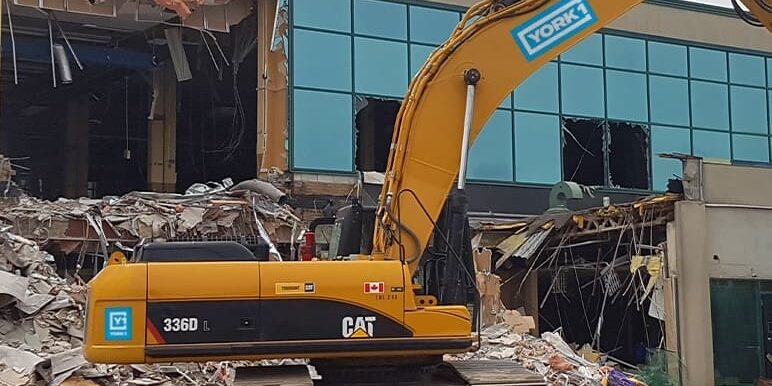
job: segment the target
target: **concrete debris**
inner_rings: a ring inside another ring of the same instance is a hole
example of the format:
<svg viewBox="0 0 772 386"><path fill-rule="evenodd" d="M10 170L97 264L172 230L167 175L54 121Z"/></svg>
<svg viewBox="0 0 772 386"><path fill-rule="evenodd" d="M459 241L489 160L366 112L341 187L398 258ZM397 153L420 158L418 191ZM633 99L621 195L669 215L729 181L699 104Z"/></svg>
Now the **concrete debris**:
<svg viewBox="0 0 772 386"><path fill-rule="evenodd" d="M184 194L169 194L146 192L132 192L120 197L106 197L102 199L60 199L56 201L47 201L25 196L11 203L0 202L0 222L10 225L13 232L22 236L10 251L10 246L0 245L0 253L14 266L24 268L33 263L51 259L47 252L66 255L77 254L82 261L84 253L103 255L108 253L107 247L120 242L123 246L131 247L143 241L178 241L260 239L270 244L293 241L293 229L304 229L300 220L286 203L287 197L271 184L255 180L250 180L240 184L226 183L195 184ZM0 265L0 270L9 271L8 266Z"/></svg>
<svg viewBox="0 0 772 386"><path fill-rule="evenodd" d="M588 361L574 351L556 332L546 332L539 338L530 335L514 332L511 325L503 322L486 328L482 332L482 343L480 348L477 352L446 356L447 361L472 359L489 360L510 360L518 362L526 368L536 372L545 377L550 385L585 386L604 384L609 385L643 385L617 369L607 365Z"/></svg>
<svg viewBox="0 0 772 386"><path fill-rule="evenodd" d="M287 364L306 364L306 361L288 360L282 361L195 363L175 363L162 366L156 365L120 365L90 364L84 358L81 350L84 334L86 287L73 281L60 278L42 256L44 252L30 262L11 255L12 251L23 251L17 246L21 239L6 232L0 232L0 242L7 247L0 255L0 266L9 266L8 270L0 271L0 298L8 300L0 305L0 385L7 386L45 385L56 386L136 385L140 386L169 385L213 385L232 386L236 369L242 367ZM19 261L23 266L12 264ZM33 242L31 246L38 250Z"/></svg>

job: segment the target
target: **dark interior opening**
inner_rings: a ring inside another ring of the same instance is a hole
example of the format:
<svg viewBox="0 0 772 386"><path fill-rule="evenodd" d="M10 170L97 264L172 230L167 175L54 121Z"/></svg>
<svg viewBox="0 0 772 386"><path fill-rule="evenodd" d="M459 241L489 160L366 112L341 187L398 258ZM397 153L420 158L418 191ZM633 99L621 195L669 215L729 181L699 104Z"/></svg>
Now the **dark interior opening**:
<svg viewBox="0 0 772 386"><path fill-rule="evenodd" d="M645 126L621 122L608 122L610 136L609 145L609 165L611 186L634 189L649 189L649 132Z"/></svg>
<svg viewBox="0 0 772 386"><path fill-rule="evenodd" d="M400 101L366 97L361 97L358 101L358 107L355 121L357 131L356 135L357 143L356 159L357 169L361 171L370 171L385 172L387 165L394 124L401 105Z"/></svg>
<svg viewBox="0 0 772 386"><path fill-rule="evenodd" d="M564 119L562 123L564 135L563 146L563 167L565 179L585 185L594 186L605 186L604 149L604 122L600 120L578 119Z"/></svg>
<svg viewBox="0 0 772 386"><path fill-rule="evenodd" d="M163 36L163 27L153 27L144 31L109 32L90 29L76 24L61 22L64 31L92 37L94 41L104 38L108 43L92 43L73 39L74 50L80 53L84 69L80 70L71 58L72 84L59 83L53 88L47 40L24 36L19 38L18 68L19 83L14 83L12 55L3 55L2 99L0 105L0 153L12 158L17 172L15 182L27 193L43 198L118 195L135 190L148 190L148 134L153 85L153 70L169 61L169 47L159 36ZM199 33L183 31L183 41L193 79L176 83L176 143L174 159L177 176L175 190L182 193L194 182L218 181L230 176L235 181L254 178L257 166L256 91L255 18L248 17L228 34L215 34L230 64L218 55L210 56ZM45 19L18 16L14 21L19 28L46 27ZM109 42L111 37L122 43L115 50Z"/></svg>

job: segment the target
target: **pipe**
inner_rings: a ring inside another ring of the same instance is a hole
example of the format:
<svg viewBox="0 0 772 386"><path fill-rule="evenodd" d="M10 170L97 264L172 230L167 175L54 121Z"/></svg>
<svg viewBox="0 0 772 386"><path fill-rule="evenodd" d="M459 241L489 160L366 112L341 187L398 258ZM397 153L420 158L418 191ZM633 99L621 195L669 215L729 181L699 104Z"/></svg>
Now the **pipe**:
<svg viewBox="0 0 772 386"><path fill-rule="evenodd" d="M280 205L284 205L287 201L288 198L286 194L270 183L257 179L252 179L243 181L233 186L229 189L230 191L247 190L268 196L273 200Z"/></svg>
<svg viewBox="0 0 772 386"><path fill-rule="evenodd" d="M464 79L467 86L467 94L464 119L463 137L462 141L461 156L458 179L458 190L465 190L467 166L469 147L469 140L473 118L476 87L477 82L480 80L480 72L476 69L470 69L465 71L464 75Z"/></svg>
<svg viewBox="0 0 772 386"><path fill-rule="evenodd" d="M6 1L5 3L8 20L8 24L10 36L11 45L14 76L14 84L18 86L18 71L17 60L16 47L15 36L12 17L10 5L10 1Z"/></svg>
<svg viewBox="0 0 772 386"><path fill-rule="evenodd" d="M54 49L53 36L52 23L50 17L48 20L49 40L50 60L52 75L53 88L57 88L57 83L55 63Z"/></svg>
<svg viewBox="0 0 772 386"><path fill-rule="evenodd" d="M64 47L60 44L57 43L53 45L53 51L57 66L59 70L60 79L62 84L72 84L72 75L69 60L65 51Z"/></svg>

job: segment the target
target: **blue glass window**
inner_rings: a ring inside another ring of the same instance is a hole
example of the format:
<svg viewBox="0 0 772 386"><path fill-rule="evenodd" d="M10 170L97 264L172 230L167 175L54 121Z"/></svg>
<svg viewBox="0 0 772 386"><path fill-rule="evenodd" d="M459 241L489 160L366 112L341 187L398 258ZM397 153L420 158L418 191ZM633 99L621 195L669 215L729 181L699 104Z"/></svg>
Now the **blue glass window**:
<svg viewBox="0 0 772 386"><path fill-rule="evenodd" d="M351 37L343 35L295 29L294 33L293 66L294 70L293 81L295 86L320 88L343 91L351 91Z"/></svg>
<svg viewBox="0 0 772 386"><path fill-rule="evenodd" d="M728 133L715 132L698 130L693 130L693 154L699 156L710 159L730 160L730 139Z"/></svg>
<svg viewBox="0 0 772 386"><path fill-rule="evenodd" d="M557 113L559 108L558 93L558 64L550 62L543 66L519 86L515 92L515 108L520 109Z"/></svg>
<svg viewBox="0 0 772 386"><path fill-rule="evenodd" d="M355 0L354 7L354 33L395 39L407 40L407 7L406 5L373 0Z"/></svg>
<svg viewBox="0 0 772 386"><path fill-rule="evenodd" d="M512 101L513 101L512 97L513 93L509 93L505 99L502 102L499 107L499 108L512 110Z"/></svg>
<svg viewBox="0 0 772 386"><path fill-rule="evenodd" d="M679 45L655 42L649 42L649 72L668 75L681 76L687 76L687 47Z"/></svg>
<svg viewBox="0 0 772 386"><path fill-rule="evenodd" d="M608 70L606 75L607 89L608 118L630 121L648 122L648 100L646 80L647 75L620 71Z"/></svg>
<svg viewBox="0 0 772 386"><path fill-rule="evenodd" d="M512 142L512 115L511 111L497 110L491 117L470 150L468 167L470 179L509 182L513 181Z"/></svg>
<svg viewBox="0 0 772 386"><path fill-rule="evenodd" d="M448 39L457 24L461 18L457 12L415 6L410 6L410 40L413 42L438 45L443 43Z"/></svg>
<svg viewBox="0 0 772 386"><path fill-rule="evenodd" d="M703 128L727 130L729 127L729 106L727 85L704 82L692 81L691 86L691 96L692 116L693 126Z"/></svg>
<svg viewBox="0 0 772 386"><path fill-rule="evenodd" d="M596 117L605 117L603 81L603 69L569 65L561 65L561 74L562 79L561 86L563 114Z"/></svg>
<svg viewBox="0 0 772 386"><path fill-rule="evenodd" d="M767 85L770 86L772 85L772 59L768 59L766 60L767 66Z"/></svg>
<svg viewBox="0 0 772 386"><path fill-rule="evenodd" d="M526 183L532 183L553 184L561 180L561 149L560 122L558 116L552 115L515 112L515 149L516 181Z"/></svg>
<svg viewBox="0 0 772 386"><path fill-rule="evenodd" d="M727 81L727 70L726 53L720 51L689 47L690 61L691 77L702 79L718 81Z"/></svg>
<svg viewBox="0 0 772 386"><path fill-rule="evenodd" d="M351 5L350 0L327 0L323 1L315 0L292 0L293 12L293 19L294 25L322 29L326 29L343 32L350 32L351 28Z"/></svg>
<svg viewBox="0 0 772 386"><path fill-rule="evenodd" d="M732 131L737 132L744 132L762 134L768 134L766 91L761 89L737 86L731 86L731 111Z"/></svg>
<svg viewBox="0 0 772 386"><path fill-rule="evenodd" d="M765 67L764 58L757 56L729 53L730 73L730 82L736 84L765 87L766 86L765 73Z"/></svg>
<svg viewBox="0 0 772 386"><path fill-rule="evenodd" d="M350 95L295 89L293 95L293 167L300 169L338 171L352 171L353 161L353 115L352 100Z"/></svg>
<svg viewBox="0 0 772 386"><path fill-rule="evenodd" d="M582 41L565 53L561 55L561 60L567 62L596 65L603 65L603 39L601 34L593 34Z"/></svg>
<svg viewBox="0 0 772 386"><path fill-rule="evenodd" d="M754 162L769 162L769 152L768 137L764 136L758 136L734 134L733 133L732 138L733 156L734 160Z"/></svg>
<svg viewBox="0 0 772 386"><path fill-rule="evenodd" d="M355 42L355 88L357 93L390 96L403 97L407 89L408 79L407 44L389 41L356 37Z"/></svg>
<svg viewBox="0 0 772 386"><path fill-rule="evenodd" d="M654 123L689 126L689 87L687 81L684 79L656 76L653 75L649 77L651 98L650 102L651 114L651 121Z"/></svg>
<svg viewBox="0 0 772 386"><path fill-rule="evenodd" d="M667 182L673 175L682 176L682 163L678 160L660 158L657 154L676 152L686 154L691 154L691 141L690 130L685 128L676 128L664 126L652 126L652 166L654 190L661 191L665 191L667 186Z"/></svg>
<svg viewBox="0 0 772 386"><path fill-rule="evenodd" d="M606 66L612 68L616 68L642 71L646 71L646 49L644 40L616 36L606 35L605 42Z"/></svg>
<svg viewBox="0 0 772 386"><path fill-rule="evenodd" d="M431 54L436 48L435 47L413 44L411 44L410 49L410 74L411 79L414 78Z"/></svg>

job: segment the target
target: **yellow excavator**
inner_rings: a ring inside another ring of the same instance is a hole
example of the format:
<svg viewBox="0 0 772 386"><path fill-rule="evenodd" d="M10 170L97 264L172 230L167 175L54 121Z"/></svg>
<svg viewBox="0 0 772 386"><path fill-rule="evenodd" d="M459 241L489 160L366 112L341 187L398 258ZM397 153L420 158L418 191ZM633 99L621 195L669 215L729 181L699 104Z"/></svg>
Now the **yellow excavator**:
<svg viewBox="0 0 772 386"><path fill-rule="evenodd" d="M140 248L130 262L108 265L89 284L85 357L95 363L132 363L309 358L321 369L322 377L352 376L375 369L392 369L397 377L437 365L445 354L473 351L479 340L478 305L466 211L465 180L468 149L496 108L513 90L539 68L644 0L485 0L469 8L447 42L433 52L411 84L398 115L384 183L377 208L366 208L356 203L338 211L329 255L340 257L334 261L261 262L252 252L236 243L157 243ZM766 0L743 0L751 12L735 7L743 19L772 29L772 13ZM382 384L394 384L398 381L381 379Z"/></svg>

